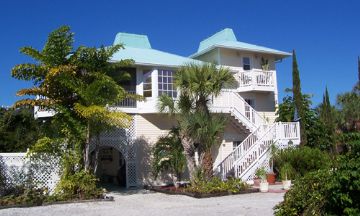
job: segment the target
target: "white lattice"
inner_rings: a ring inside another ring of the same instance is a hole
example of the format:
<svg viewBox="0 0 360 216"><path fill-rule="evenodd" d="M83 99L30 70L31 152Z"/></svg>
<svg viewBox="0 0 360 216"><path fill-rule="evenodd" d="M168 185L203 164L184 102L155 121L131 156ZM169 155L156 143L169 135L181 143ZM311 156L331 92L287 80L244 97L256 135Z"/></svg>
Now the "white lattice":
<svg viewBox="0 0 360 216"><path fill-rule="evenodd" d="M30 185L34 186L38 188L47 188L52 193L56 185L59 180L59 163L55 158L45 157L36 160L32 160L26 157L26 153L0 153L0 174L3 179L4 183L0 189L4 189L13 187L19 185Z"/></svg>
<svg viewBox="0 0 360 216"><path fill-rule="evenodd" d="M122 153L126 161L126 171L127 187L137 186L137 173L135 147L134 143L135 135L135 123L134 119L133 119L129 128L116 128L110 131L105 132L101 134L100 139L100 147L112 147ZM90 145L90 152L95 151L95 141L93 140Z"/></svg>

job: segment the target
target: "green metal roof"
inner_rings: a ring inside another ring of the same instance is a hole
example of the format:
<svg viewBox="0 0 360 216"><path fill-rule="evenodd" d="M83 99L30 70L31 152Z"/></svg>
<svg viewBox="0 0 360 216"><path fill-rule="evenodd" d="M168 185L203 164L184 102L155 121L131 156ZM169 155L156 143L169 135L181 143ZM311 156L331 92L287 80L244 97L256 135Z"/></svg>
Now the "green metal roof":
<svg viewBox="0 0 360 216"><path fill-rule="evenodd" d="M159 66L178 67L182 65L187 63L194 62L200 63L200 61L185 57L165 52L151 48L151 45L146 35L142 35L125 33L118 33L114 41L114 44L124 44L125 49L121 49L112 56L110 60L113 61L119 61L123 59L133 59L136 65L154 65Z"/></svg>
<svg viewBox="0 0 360 216"><path fill-rule="evenodd" d="M128 33L123 33L121 32L117 34L114 41L114 45L118 44L122 44L126 46L140 48L147 49L151 49L151 45L147 36L147 35L132 34Z"/></svg>
<svg viewBox="0 0 360 216"><path fill-rule="evenodd" d="M200 42L200 44L197 52L191 55L190 58L194 58L204 54L218 47L223 48L233 49L240 50L257 52L264 53L273 54L278 55L282 57L290 56L292 54L290 53L281 51L265 47L247 43L237 41L236 37L232 29L228 28L216 33L208 38Z"/></svg>

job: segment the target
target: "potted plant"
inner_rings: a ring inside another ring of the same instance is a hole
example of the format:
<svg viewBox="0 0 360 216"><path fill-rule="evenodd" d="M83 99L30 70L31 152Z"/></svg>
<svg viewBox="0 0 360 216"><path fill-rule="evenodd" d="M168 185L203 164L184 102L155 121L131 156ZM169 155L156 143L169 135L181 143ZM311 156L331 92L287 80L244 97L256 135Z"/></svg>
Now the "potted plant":
<svg viewBox="0 0 360 216"><path fill-rule="evenodd" d="M267 71L269 71L270 67L269 60L268 59L264 59L262 56L261 61L261 66L262 70Z"/></svg>
<svg viewBox="0 0 360 216"><path fill-rule="evenodd" d="M294 173L293 169L294 170L290 163L286 162L288 163L284 163L282 167L280 169L280 174L282 181L284 191L290 189L291 184L291 180L288 179L292 176L293 172Z"/></svg>
<svg viewBox="0 0 360 216"><path fill-rule="evenodd" d="M274 171L273 172L274 168L274 158L277 151L277 148L274 143L273 145L272 143L271 148L271 157L269 161L270 165L270 170L267 174L267 180L269 184L275 184L276 179L276 175Z"/></svg>
<svg viewBox="0 0 360 216"><path fill-rule="evenodd" d="M260 178L261 179L260 184L260 192L268 192L269 183L267 182L266 175L266 171L264 167L260 167L262 168L257 169L256 174L256 176Z"/></svg>

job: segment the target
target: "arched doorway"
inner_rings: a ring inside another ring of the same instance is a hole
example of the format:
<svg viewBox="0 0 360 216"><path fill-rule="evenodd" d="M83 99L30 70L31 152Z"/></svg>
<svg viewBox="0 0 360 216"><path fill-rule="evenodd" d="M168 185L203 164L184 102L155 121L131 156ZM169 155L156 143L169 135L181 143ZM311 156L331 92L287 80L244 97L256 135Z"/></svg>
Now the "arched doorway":
<svg viewBox="0 0 360 216"><path fill-rule="evenodd" d="M115 148L106 146L101 146L99 152L99 156L98 167L96 175L99 179L101 184L106 185L125 187L127 186L126 183L127 182L126 177L126 160L123 154ZM91 159L94 163L95 155L95 150L91 154Z"/></svg>

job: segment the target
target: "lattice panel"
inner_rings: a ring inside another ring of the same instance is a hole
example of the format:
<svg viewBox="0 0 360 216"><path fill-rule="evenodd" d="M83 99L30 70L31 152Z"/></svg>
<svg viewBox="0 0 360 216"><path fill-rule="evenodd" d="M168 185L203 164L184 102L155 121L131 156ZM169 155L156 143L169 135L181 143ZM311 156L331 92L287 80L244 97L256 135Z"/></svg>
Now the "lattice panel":
<svg viewBox="0 0 360 216"><path fill-rule="evenodd" d="M56 185L60 179L60 162L58 158L57 158L46 156L43 157L35 160L31 160L30 165L31 177L33 178L33 182L39 187L47 187L51 191L55 190Z"/></svg>
<svg viewBox="0 0 360 216"><path fill-rule="evenodd" d="M137 186L137 175L136 162L128 162L127 165L127 183L128 187Z"/></svg>
<svg viewBox="0 0 360 216"><path fill-rule="evenodd" d="M135 122L133 117L131 124L129 128L114 128L113 130L102 133L100 137L100 147L112 147L122 153L126 161L127 167L127 186L129 187L133 186L137 186L137 178L136 155L136 151L134 143L135 137L136 137L135 132ZM95 142L96 141L92 140L90 146L90 152L95 151Z"/></svg>
<svg viewBox="0 0 360 216"><path fill-rule="evenodd" d="M59 179L59 172L60 168L59 163L55 158L45 157L35 161L26 158L26 153L4 153L0 155L1 177L3 177L5 183L0 189L10 188L17 185L29 185L29 184L38 188L42 188L46 187L51 192L53 192Z"/></svg>

